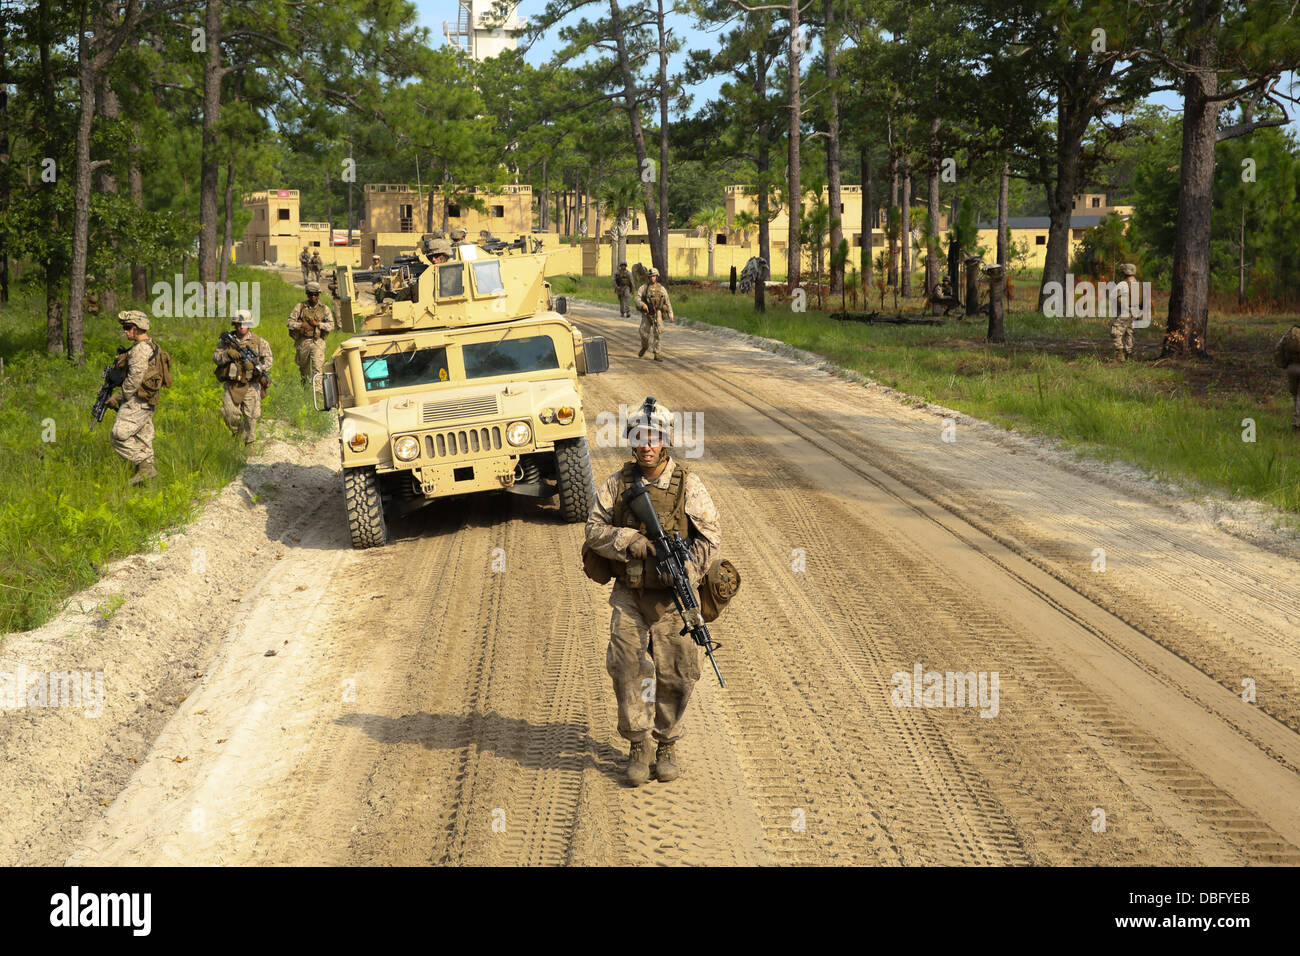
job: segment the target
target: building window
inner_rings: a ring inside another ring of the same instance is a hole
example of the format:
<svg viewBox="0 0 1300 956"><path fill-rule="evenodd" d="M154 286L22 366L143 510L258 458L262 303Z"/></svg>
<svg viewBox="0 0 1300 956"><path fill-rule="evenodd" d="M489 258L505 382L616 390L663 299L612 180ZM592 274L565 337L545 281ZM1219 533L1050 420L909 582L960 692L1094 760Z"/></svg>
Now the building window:
<svg viewBox="0 0 1300 956"><path fill-rule="evenodd" d="M448 218L460 218L461 214L459 205L455 203L448 203Z"/></svg>
<svg viewBox="0 0 1300 956"><path fill-rule="evenodd" d="M885 235L877 235L873 234L872 239L872 247L884 247L885 243Z"/></svg>
<svg viewBox="0 0 1300 956"><path fill-rule="evenodd" d="M852 245L857 248L861 248L862 244L862 235L858 234L853 237L853 241Z"/></svg>
<svg viewBox="0 0 1300 956"><path fill-rule="evenodd" d="M504 218L505 214L504 205L493 205L491 208L491 214L493 218Z"/></svg>
<svg viewBox="0 0 1300 956"><path fill-rule="evenodd" d="M289 220L290 216L289 211L286 207L281 209L277 210L278 214L278 219L282 221Z"/></svg>
<svg viewBox="0 0 1300 956"><path fill-rule="evenodd" d="M715 238L715 245L723 245L727 244L727 237L725 233L718 233Z"/></svg>
<svg viewBox="0 0 1300 956"><path fill-rule="evenodd" d="M257 216L258 220L266 218L266 210L258 208L257 212Z"/></svg>
<svg viewBox="0 0 1300 956"><path fill-rule="evenodd" d="M413 204L399 204L399 231L404 233L413 231Z"/></svg>
<svg viewBox="0 0 1300 956"><path fill-rule="evenodd" d="M1039 235L1035 237L1036 245L1046 245L1047 237L1043 235Z"/></svg>
<svg viewBox="0 0 1300 956"><path fill-rule="evenodd" d="M1091 204L1093 208L1099 208L1101 205L1101 197L1092 197Z"/></svg>
<svg viewBox="0 0 1300 956"><path fill-rule="evenodd" d="M1075 240L1081 240L1084 235L1084 229L1072 229L1072 238Z"/></svg>

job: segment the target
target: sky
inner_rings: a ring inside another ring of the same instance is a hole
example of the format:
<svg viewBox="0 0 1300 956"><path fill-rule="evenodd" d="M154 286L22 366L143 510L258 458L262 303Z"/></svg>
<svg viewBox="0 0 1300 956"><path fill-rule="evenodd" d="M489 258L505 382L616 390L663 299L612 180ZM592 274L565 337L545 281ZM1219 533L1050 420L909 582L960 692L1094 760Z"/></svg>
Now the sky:
<svg viewBox="0 0 1300 956"><path fill-rule="evenodd" d="M443 35L443 21L454 21L458 7L456 0L414 0L422 25L429 28L435 43L445 42ZM719 47L718 33L705 33L696 27L692 18L678 14L669 14L669 28L682 37L687 38L687 46L698 49ZM526 59L535 66L545 62L558 48L558 41L553 35L540 38L529 50ZM697 109L716 96L721 86L722 78L716 78L706 83L694 85L686 90L693 96L693 107ZM1182 111L1182 98L1177 92L1169 91L1152 95L1149 100L1169 110ZM519 18L527 19L540 13L546 7L546 0L522 0L517 10ZM1300 96L1300 81L1292 74L1283 80L1282 89ZM1300 108L1293 104L1290 109L1293 120L1289 127L1293 133L1300 135ZM670 70L676 70L684 57L680 55L670 64ZM606 4L592 10L591 17L607 11Z"/></svg>

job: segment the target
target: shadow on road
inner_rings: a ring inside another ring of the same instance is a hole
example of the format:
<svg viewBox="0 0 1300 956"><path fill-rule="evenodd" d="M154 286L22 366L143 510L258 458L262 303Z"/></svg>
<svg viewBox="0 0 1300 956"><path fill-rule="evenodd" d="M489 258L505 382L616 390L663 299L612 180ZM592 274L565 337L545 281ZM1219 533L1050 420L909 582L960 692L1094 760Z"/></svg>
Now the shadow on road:
<svg viewBox="0 0 1300 956"><path fill-rule="evenodd" d="M591 737L585 725L568 722L537 724L521 719L505 717L494 712L459 715L420 712L396 718L371 714L347 714L336 719L335 723L361 730L378 742L391 745L416 744L428 749L457 750L472 746L514 761L524 768L539 770L585 770L590 766L616 782L622 782L622 765L626 757L619 749Z"/></svg>

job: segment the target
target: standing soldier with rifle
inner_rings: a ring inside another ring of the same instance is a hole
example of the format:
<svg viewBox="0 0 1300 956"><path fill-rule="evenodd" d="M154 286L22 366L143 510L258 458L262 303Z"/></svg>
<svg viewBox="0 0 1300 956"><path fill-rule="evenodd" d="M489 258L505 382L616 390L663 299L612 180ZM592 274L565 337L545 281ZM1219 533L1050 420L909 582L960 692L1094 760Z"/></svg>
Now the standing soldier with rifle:
<svg viewBox="0 0 1300 956"><path fill-rule="evenodd" d="M631 742L626 778L630 786L643 786L650 778L650 739L657 743L655 774L662 783L675 779L681 774L674 747L684 732L683 718L694 685L701 675L701 646L714 647L700 622L698 608L680 608L684 596L689 603L721 541L718 513L700 478L668 455L672 423L671 412L650 397L628 417L628 433L635 455L601 487L586 526L586 546L592 554L606 560L616 580L609 601L613 610L606 664L617 700L619 734ZM689 588L674 590L684 582L664 578L661 569L667 564L646 533L654 530L635 513L644 508L644 491L666 536L680 535L687 561L670 563L689 580ZM683 633L684 617L690 629Z"/></svg>
<svg viewBox="0 0 1300 956"><path fill-rule="evenodd" d="M299 257L304 285L310 280L311 257L307 246L304 246L302 251Z"/></svg>
<svg viewBox="0 0 1300 956"><path fill-rule="evenodd" d="M311 281L306 285L307 301L296 304L287 321L287 328L296 348L296 359L302 381L305 385L315 373L320 371L325 358L325 339L335 326L331 308L319 302L320 292L319 282Z"/></svg>
<svg viewBox="0 0 1300 956"><path fill-rule="evenodd" d="M234 332L223 332L213 356L217 377L224 385L221 413L233 436L243 435L245 448L251 448L255 440L257 423L261 413L261 402L270 383L266 373L270 370L273 360L272 351L268 342L251 331L253 323L251 312L241 308L232 321Z"/></svg>
<svg viewBox="0 0 1300 956"><path fill-rule="evenodd" d="M318 250L313 250L310 262L310 268L313 280L319 283L322 274L323 264L320 254Z"/></svg>
<svg viewBox="0 0 1300 956"><path fill-rule="evenodd" d="M137 485L156 475L153 446L154 434L153 416L158 396L155 379L149 374L159 348L149 337L150 321L146 313L136 310L120 311L118 318L125 336L133 343L129 351L119 354L116 360L118 367L126 370L120 393L109 398L106 405L118 412L111 433L113 449L123 458L137 467L128 484Z"/></svg>
<svg viewBox="0 0 1300 956"><path fill-rule="evenodd" d="M630 317L632 297L634 290L634 282L626 262L621 262L617 271L614 276L614 289L619 300L620 310L620 317Z"/></svg>
<svg viewBox="0 0 1300 956"><path fill-rule="evenodd" d="M641 289L637 297L638 307L643 314L640 326L641 347L637 357L643 357L649 348L652 352L654 361L663 361L660 352L660 343L663 318L671 323L675 322L667 291L659 282L659 270L653 266L649 271L647 282Z"/></svg>

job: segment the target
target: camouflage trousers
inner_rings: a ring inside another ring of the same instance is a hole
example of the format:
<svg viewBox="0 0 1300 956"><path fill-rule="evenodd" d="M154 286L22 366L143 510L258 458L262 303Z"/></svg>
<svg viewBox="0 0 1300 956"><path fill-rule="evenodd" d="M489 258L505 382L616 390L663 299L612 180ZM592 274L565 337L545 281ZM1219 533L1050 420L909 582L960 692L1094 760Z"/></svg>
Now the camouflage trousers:
<svg viewBox="0 0 1300 956"><path fill-rule="evenodd" d="M621 317L630 317L632 313L632 291L624 287L619 287L616 291L619 300L620 314Z"/></svg>
<svg viewBox="0 0 1300 956"><path fill-rule="evenodd" d="M1110 333L1113 346L1116 352L1122 352L1127 356L1131 356L1134 348L1133 331L1132 324L1134 320L1130 317L1114 317L1110 325Z"/></svg>
<svg viewBox="0 0 1300 956"><path fill-rule="evenodd" d="M152 462L154 457L153 444L154 436L153 409L148 403L133 397L122 404L117 413L111 433L112 444L115 451L128 462L138 465L147 462Z"/></svg>
<svg viewBox="0 0 1300 956"><path fill-rule="evenodd" d="M301 338L296 343L296 360L303 382L309 381L313 374L320 371L325 359L325 340L321 338Z"/></svg>
<svg viewBox="0 0 1300 956"><path fill-rule="evenodd" d="M221 411L225 423L234 435L243 435L245 442L250 444L255 440L257 424L261 413L261 387L256 385L241 385L234 383L227 383L224 388Z"/></svg>
<svg viewBox="0 0 1300 956"><path fill-rule="evenodd" d="M612 680L618 708L618 733L629 741L644 740L650 733L659 742L675 741L684 735L684 715L694 686L701 674L701 650L689 635L679 635L682 625L670 591L658 589L634 590L619 581L614 584L609 602L613 610L606 666Z"/></svg>
<svg viewBox="0 0 1300 956"><path fill-rule="evenodd" d="M301 267L302 270L303 282L304 286L310 281L309 266L305 265Z"/></svg>
<svg viewBox="0 0 1300 956"><path fill-rule="evenodd" d="M1292 427L1300 429L1300 363L1292 363L1284 370L1287 380L1288 389L1294 397L1295 401L1292 422Z"/></svg>
<svg viewBox="0 0 1300 956"><path fill-rule="evenodd" d="M642 314L639 330L642 350L648 349L656 356L660 354L661 341L662 321L656 313L647 312Z"/></svg>

